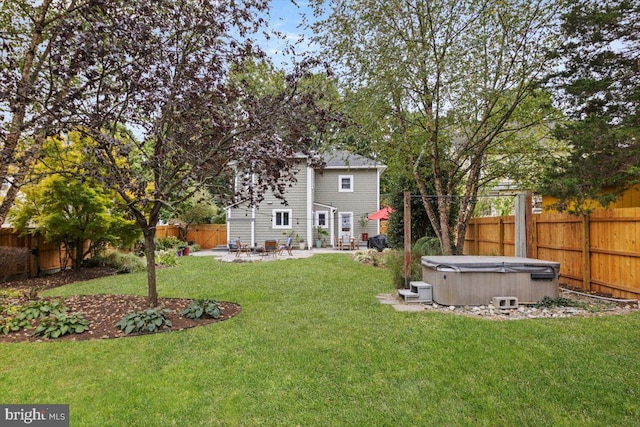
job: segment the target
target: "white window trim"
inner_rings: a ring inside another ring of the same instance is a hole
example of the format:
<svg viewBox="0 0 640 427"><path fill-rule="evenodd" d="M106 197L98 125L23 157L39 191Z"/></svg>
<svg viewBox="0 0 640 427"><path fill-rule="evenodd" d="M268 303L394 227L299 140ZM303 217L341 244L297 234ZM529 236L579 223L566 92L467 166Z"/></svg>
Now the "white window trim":
<svg viewBox="0 0 640 427"><path fill-rule="evenodd" d="M316 211L315 214L315 225L322 228L327 229L329 228L329 212L327 211ZM319 216L324 213L325 219L325 224L323 225L319 225Z"/></svg>
<svg viewBox="0 0 640 427"><path fill-rule="evenodd" d="M348 216L349 218L350 226L351 226L349 234L353 237L355 230L354 217L354 213L352 212L339 212L338 217L339 224L338 225L339 235L343 235L341 234L345 232L342 229L342 217L344 216Z"/></svg>
<svg viewBox="0 0 640 427"><path fill-rule="evenodd" d="M273 209L272 212L272 228L275 229L291 229L292 227L292 209ZM289 224L287 225L277 225L276 222L276 214L279 213L288 213Z"/></svg>
<svg viewBox="0 0 640 427"><path fill-rule="evenodd" d="M354 176L352 175L339 175L338 184L338 191L341 192L353 192L354 190ZM348 189L343 189L342 186L342 180L346 178L350 179L350 188Z"/></svg>

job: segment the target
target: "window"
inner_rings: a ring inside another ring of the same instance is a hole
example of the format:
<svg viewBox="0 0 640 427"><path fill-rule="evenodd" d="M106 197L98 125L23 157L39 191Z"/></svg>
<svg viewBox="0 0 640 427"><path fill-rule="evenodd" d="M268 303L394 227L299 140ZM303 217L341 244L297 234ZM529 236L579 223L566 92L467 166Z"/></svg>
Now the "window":
<svg viewBox="0 0 640 427"><path fill-rule="evenodd" d="M353 192L353 175L340 175L339 178L339 192Z"/></svg>
<svg viewBox="0 0 640 427"><path fill-rule="evenodd" d="M316 211L316 218L315 225L322 228L328 228L329 224L328 223L328 211Z"/></svg>
<svg viewBox="0 0 640 427"><path fill-rule="evenodd" d="M272 228L276 229L280 228L281 229L288 229L292 227L291 219L292 217L292 209L287 209L285 210L273 210L272 224Z"/></svg>

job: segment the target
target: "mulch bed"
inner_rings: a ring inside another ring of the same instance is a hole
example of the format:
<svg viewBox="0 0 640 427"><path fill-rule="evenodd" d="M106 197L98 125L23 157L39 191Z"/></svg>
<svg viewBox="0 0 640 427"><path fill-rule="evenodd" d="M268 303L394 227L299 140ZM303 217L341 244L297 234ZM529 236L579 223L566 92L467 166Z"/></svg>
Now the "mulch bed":
<svg viewBox="0 0 640 427"><path fill-rule="evenodd" d="M40 299L59 301L68 308L70 313L79 312L89 323L89 330L79 334L70 334L51 340L31 336L34 329L30 328L25 330L8 334L0 334L0 342L50 341L71 340L86 340L125 337L124 333L115 326L117 322L127 314L148 308L146 296L118 295L82 295L65 298L53 297ZM45 277L15 281L0 284L0 289L15 289L32 296L39 291L60 286L77 281L82 281L107 275L115 274L113 270L102 268L91 268L78 271L66 271ZM177 331L223 321L237 315L241 310L240 305L230 302L219 302L222 314L218 319L203 318L197 321L180 315L180 311L188 306L193 301L189 299L169 298L158 298L159 306L170 311L165 315L172 323L172 327L168 329L162 329L157 332ZM28 303L28 298L11 299L10 303ZM131 334L126 337L136 336L141 334Z"/></svg>

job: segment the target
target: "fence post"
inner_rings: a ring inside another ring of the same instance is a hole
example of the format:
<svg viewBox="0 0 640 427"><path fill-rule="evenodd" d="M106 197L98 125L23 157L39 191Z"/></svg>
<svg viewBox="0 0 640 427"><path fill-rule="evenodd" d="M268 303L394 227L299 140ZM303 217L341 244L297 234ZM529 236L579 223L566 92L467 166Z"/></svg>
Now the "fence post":
<svg viewBox="0 0 640 427"><path fill-rule="evenodd" d="M532 218L533 214L532 209L532 193L527 191L525 198L525 224L526 246L526 256L530 259L533 255L533 240L532 231L533 225Z"/></svg>
<svg viewBox="0 0 640 427"><path fill-rule="evenodd" d="M500 256L504 256L505 251L504 250L504 219L503 217L499 217L498 225L499 229L499 244L498 255Z"/></svg>
<svg viewBox="0 0 640 427"><path fill-rule="evenodd" d="M531 230L532 236L532 258L538 259L538 239L537 235L538 231L537 216L533 216L532 221L532 226Z"/></svg>
<svg viewBox="0 0 640 427"><path fill-rule="evenodd" d="M590 234L590 223L588 214L583 214L582 221L582 225L583 245L582 249L583 261L583 289L587 291L591 291L591 277Z"/></svg>

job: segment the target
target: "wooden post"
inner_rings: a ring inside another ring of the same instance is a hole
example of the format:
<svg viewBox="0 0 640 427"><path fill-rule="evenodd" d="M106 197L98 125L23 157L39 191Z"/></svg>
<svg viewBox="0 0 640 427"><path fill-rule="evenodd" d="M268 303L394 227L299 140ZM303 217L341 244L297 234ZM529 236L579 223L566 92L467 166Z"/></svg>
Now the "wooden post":
<svg viewBox="0 0 640 427"><path fill-rule="evenodd" d="M404 269L403 269L405 280L405 287L410 289L411 273L411 192L404 192Z"/></svg>
<svg viewBox="0 0 640 427"><path fill-rule="evenodd" d="M534 216L532 220L532 228L531 233L532 231L532 258L538 259L538 242L537 231L538 233L537 217Z"/></svg>
<svg viewBox="0 0 640 427"><path fill-rule="evenodd" d="M504 256L504 219L503 217L499 217L499 223L498 221L499 231L499 244L498 255L500 256Z"/></svg>
<svg viewBox="0 0 640 427"><path fill-rule="evenodd" d="M533 232L532 234L533 224L532 220L533 214L532 193L527 191L525 198L525 222L526 244L526 255L529 259L533 257Z"/></svg>
<svg viewBox="0 0 640 427"><path fill-rule="evenodd" d="M582 218L582 224L583 246L582 250L583 258L583 289L587 291L591 291L591 280L590 247L590 232L589 215L585 213Z"/></svg>
<svg viewBox="0 0 640 427"><path fill-rule="evenodd" d="M523 193L516 194L515 207L515 257L526 257L527 255L526 219L526 195Z"/></svg>
<svg viewBox="0 0 640 427"><path fill-rule="evenodd" d="M475 229L474 230L474 255L480 255L480 224L477 220L474 225Z"/></svg>

